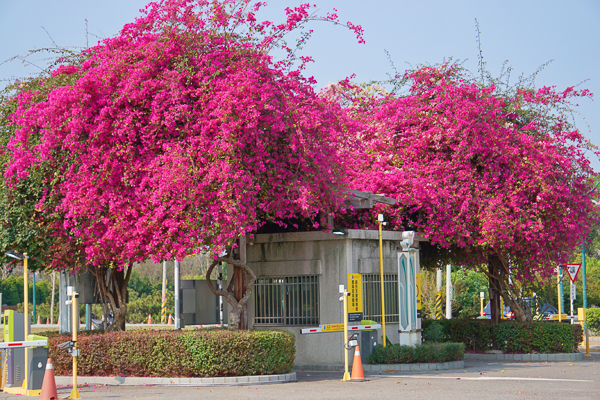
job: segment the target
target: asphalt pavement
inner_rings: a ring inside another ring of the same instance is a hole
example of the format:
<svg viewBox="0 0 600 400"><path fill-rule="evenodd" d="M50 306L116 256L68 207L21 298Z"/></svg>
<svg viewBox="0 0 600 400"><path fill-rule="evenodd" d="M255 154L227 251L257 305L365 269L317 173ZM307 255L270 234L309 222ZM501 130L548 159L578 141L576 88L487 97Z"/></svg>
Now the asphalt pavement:
<svg viewBox="0 0 600 400"><path fill-rule="evenodd" d="M192 387L172 386L113 386L93 385L79 388L82 399L126 398L131 399L293 399L395 399L401 397L405 399L458 399L462 400L495 398L504 400L513 399L600 399L600 352L593 351L592 357L576 362L551 362L485 361L465 360L465 369L416 373L402 373L390 370L375 374L367 374L365 382L342 382L342 372L324 372L298 371L298 382L279 384ZM69 396L71 387L58 387L59 397ZM12 395L0 393L0 399L11 399Z"/></svg>

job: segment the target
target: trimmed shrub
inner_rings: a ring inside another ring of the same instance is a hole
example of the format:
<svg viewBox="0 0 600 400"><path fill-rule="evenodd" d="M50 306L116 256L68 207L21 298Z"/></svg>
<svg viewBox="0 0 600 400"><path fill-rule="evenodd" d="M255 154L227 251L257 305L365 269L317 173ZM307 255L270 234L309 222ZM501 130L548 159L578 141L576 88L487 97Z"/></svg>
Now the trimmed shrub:
<svg viewBox="0 0 600 400"><path fill-rule="evenodd" d="M423 341L427 343L441 343L445 342L445 336L443 326L436 322L432 322L427 328L423 330Z"/></svg>
<svg viewBox="0 0 600 400"><path fill-rule="evenodd" d="M600 331L600 308L588 308L586 311L586 318L587 328L595 333L599 333Z"/></svg>
<svg viewBox="0 0 600 400"><path fill-rule="evenodd" d="M393 345L385 347L377 345L367 360L371 364L396 364L419 363L440 363L461 360L464 358L465 348L462 343L436 343L434 344L425 344L414 347L403 345Z"/></svg>
<svg viewBox="0 0 600 400"><path fill-rule="evenodd" d="M582 331L580 325L543 321L530 324L513 321L504 321L495 325L489 320L454 320L423 320L423 331L429 331L432 325L440 325L443 330L444 341L463 343L467 351L480 352L493 349L497 349L509 353L566 353L577 352L578 346L582 339ZM424 339L429 338L425 334Z"/></svg>
<svg viewBox="0 0 600 400"><path fill-rule="evenodd" d="M96 335L94 330L78 336L78 346L81 351L78 361L79 375L86 376L189 377L214 377L260 375L289 373L292 368L295 355L295 336L289 332L279 331L251 331L201 330L199 331L141 331L102 333ZM70 340L71 336L51 334L49 338L49 355L53 361L56 375L70 375L72 371L72 358L68 352L57 348L58 343Z"/></svg>

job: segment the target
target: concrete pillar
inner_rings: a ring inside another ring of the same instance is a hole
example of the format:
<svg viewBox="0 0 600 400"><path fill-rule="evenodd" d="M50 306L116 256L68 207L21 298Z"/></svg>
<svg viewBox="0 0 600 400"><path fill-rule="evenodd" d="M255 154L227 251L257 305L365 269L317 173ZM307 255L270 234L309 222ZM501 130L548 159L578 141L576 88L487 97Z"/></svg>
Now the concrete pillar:
<svg viewBox="0 0 600 400"><path fill-rule="evenodd" d="M175 324L174 328L177 330L181 329L181 310L180 287L180 262L177 260L175 260L174 265L174 280L175 302Z"/></svg>
<svg viewBox="0 0 600 400"><path fill-rule="evenodd" d="M451 266L449 263L446 267L446 316L447 320L452 318L452 293L451 270Z"/></svg>

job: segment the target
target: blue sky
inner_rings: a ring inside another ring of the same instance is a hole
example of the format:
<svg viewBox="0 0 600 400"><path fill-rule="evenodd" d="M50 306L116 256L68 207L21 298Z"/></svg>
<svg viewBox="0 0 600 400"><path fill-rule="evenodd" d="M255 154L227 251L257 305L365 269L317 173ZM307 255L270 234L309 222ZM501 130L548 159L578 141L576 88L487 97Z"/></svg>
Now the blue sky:
<svg viewBox="0 0 600 400"><path fill-rule="evenodd" d="M554 85L560 90L588 79L581 87L590 89L598 99L582 101L578 109L590 125L589 129L583 118L578 118L578 126L593 143L600 146L600 1L584 0L567 2L554 0L536 1L504 1L500 2L461 0L444 1L440 0L396 1L314 0L322 14L336 8L342 22L350 21L364 27L366 44L358 44L352 32L329 24L315 22L310 26L315 32L303 54L313 56L316 62L308 67L305 74L314 76L320 87L354 74L359 82L384 79L392 70L384 50L389 52L397 68L402 71L410 64L438 63L448 58L467 60L466 67L476 73L478 48L476 38L475 17L479 21L483 54L489 70L497 74L505 59L512 66L515 79L521 73L529 75L547 61L555 60L537 76L536 85ZM60 46L86 47L86 19L88 20L89 44L94 45L99 39L114 36L124 24L133 21L148 1L142 0L106 0L100 1L78 0L59 0L55 2L36 0L0 0L0 63L16 55L26 54L29 50L53 46L51 38ZM39 69L17 61L0 64L0 79L23 77L36 73ZM285 7L299 5L302 1L272 0L262 14L267 19L277 21L283 20ZM590 158L595 169L600 172L600 161L590 152ZM40 57L33 57L30 61L43 66L45 61Z"/></svg>

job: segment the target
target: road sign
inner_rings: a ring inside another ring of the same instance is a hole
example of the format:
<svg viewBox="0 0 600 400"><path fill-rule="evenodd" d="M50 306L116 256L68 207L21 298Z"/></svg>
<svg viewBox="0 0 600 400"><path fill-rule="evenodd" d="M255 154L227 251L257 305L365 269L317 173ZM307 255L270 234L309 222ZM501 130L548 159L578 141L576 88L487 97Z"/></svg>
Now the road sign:
<svg viewBox="0 0 600 400"><path fill-rule="evenodd" d="M568 273L571 281L573 283L576 281L578 274L582 264L565 264L564 266Z"/></svg>
<svg viewBox="0 0 600 400"><path fill-rule="evenodd" d="M571 283L570 286L570 293L571 301L576 300L576 285L573 283Z"/></svg>
<svg viewBox="0 0 600 400"><path fill-rule="evenodd" d="M348 308L349 313L363 313L363 295L362 274L356 273L349 273L348 276L348 286L350 294L348 300L349 301Z"/></svg>

